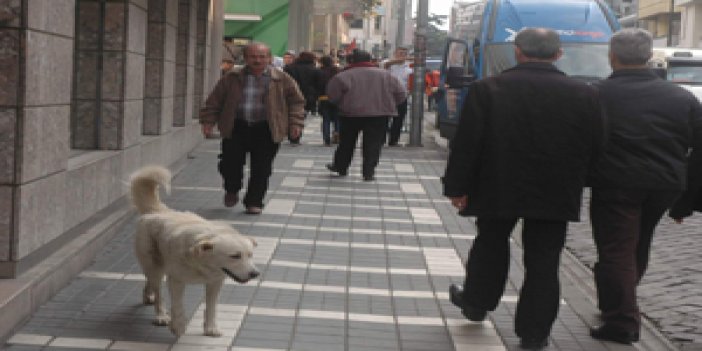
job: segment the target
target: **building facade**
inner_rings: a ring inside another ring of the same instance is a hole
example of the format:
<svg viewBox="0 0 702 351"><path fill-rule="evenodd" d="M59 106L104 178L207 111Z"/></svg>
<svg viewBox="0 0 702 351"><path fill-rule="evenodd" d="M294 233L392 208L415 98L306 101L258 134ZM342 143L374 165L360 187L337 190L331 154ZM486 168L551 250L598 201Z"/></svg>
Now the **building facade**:
<svg viewBox="0 0 702 351"><path fill-rule="evenodd" d="M681 11L680 7L674 5L674 0L638 0L638 8L637 12L638 18L638 27L648 30L654 36L654 46L660 47L671 46L678 46L680 41L681 25Z"/></svg>
<svg viewBox="0 0 702 351"><path fill-rule="evenodd" d="M680 39L679 46L687 48L702 48L702 1L698 0L675 0L675 5L679 7L681 11L681 16Z"/></svg>
<svg viewBox="0 0 702 351"><path fill-rule="evenodd" d="M107 227L130 211L126 198L128 175L145 164L174 165L201 141L197 117L201 103L219 76L223 10L220 0L61 0L41 1L17 0L0 2L0 278L18 277L86 232L91 224L101 223ZM92 243L79 243L88 247Z"/></svg>

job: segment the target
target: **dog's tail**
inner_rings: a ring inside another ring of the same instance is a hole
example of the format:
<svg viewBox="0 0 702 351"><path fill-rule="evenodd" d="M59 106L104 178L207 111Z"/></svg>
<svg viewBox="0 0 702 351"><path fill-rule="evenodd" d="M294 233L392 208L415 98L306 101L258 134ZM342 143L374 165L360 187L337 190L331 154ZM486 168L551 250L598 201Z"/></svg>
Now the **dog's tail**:
<svg viewBox="0 0 702 351"><path fill-rule="evenodd" d="M133 173L130 178L131 200L134 205L141 214L145 214L159 212L167 208L160 200L158 189L159 185L163 187L167 193L170 192L170 186L171 174L169 170L160 166L146 166Z"/></svg>

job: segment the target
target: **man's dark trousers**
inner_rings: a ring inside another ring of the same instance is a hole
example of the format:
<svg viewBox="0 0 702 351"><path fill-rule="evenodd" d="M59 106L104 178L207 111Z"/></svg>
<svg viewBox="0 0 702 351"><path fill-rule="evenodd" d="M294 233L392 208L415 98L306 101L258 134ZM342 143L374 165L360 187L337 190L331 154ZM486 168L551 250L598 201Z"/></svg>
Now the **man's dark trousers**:
<svg viewBox="0 0 702 351"><path fill-rule="evenodd" d="M397 145L398 142L401 135L402 129L404 122L408 109L408 103L406 99L396 106L398 115L393 117L389 129L389 134L388 145Z"/></svg>
<svg viewBox="0 0 702 351"><path fill-rule="evenodd" d="M352 160L359 133L363 132L362 147L362 175L365 177L373 177L375 173L375 169L379 162L382 147L385 141L386 128L388 121L388 117L346 117L342 116L340 120L342 127L340 133L340 142L335 152L333 163L336 169L346 171L350 165Z"/></svg>
<svg viewBox="0 0 702 351"><path fill-rule="evenodd" d="M524 218L523 223L522 237L525 278L521 289L515 317L515 333L521 338L534 338L539 339L548 337L558 312L560 301L560 288L558 274L560 257L565 241L567 222ZM497 218L479 217L476 222L478 233L473 243L466 265L466 279L464 285L464 303L477 308L491 311L496 308L503 294L507 280L510 260L510 236L519 218Z"/></svg>
<svg viewBox="0 0 702 351"><path fill-rule="evenodd" d="M267 191L269 178L272 173L272 165L279 148L279 144L272 141L271 133L267 121L251 124L237 119L231 138L222 139L220 159L218 169L224 181L224 188L229 193L237 193L241 190L244 172L243 168L246 163L246 154L250 154L250 171L247 191L243 201L244 206L251 207L263 207L263 200Z"/></svg>
<svg viewBox="0 0 702 351"><path fill-rule="evenodd" d="M655 227L664 213L680 193L672 190L662 191L655 191L639 189L620 189L592 188L590 214L594 238L598 253L598 261L594 267L594 273L598 296L598 306L602 313L602 320L605 324L626 332L640 332L640 315L636 299L636 287L647 269L651 243Z"/></svg>

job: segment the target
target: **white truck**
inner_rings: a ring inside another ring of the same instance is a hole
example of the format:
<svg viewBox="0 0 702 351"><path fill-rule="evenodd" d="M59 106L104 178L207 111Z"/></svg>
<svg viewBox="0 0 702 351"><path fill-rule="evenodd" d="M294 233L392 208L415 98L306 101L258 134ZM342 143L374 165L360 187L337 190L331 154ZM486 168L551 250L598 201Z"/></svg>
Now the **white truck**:
<svg viewBox="0 0 702 351"><path fill-rule="evenodd" d="M661 72L665 72L665 79L675 83L690 91L702 102L702 49L672 48L654 48L652 57L649 63L650 67L661 69Z"/></svg>

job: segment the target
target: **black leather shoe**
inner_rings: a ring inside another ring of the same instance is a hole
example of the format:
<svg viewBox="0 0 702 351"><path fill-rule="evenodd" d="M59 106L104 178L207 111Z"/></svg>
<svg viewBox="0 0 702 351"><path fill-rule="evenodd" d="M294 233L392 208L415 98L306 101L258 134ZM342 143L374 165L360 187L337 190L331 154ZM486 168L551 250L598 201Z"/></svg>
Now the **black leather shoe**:
<svg viewBox="0 0 702 351"><path fill-rule="evenodd" d="M525 350L530 350L534 351L538 350L542 350L548 346L548 339L546 338L521 338L520 341L520 348L524 349Z"/></svg>
<svg viewBox="0 0 702 351"><path fill-rule="evenodd" d="M347 174L347 170L343 170L336 168L337 167L330 163L325 165L327 166L326 167L329 171L338 173L339 176L346 176Z"/></svg>
<svg viewBox="0 0 702 351"><path fill-rule="evenodd" d="M363 180L366 182L370 182L375 180L375 177L371 175L372 176L363 176Z"/></svg>
<svg viewBox="0 0 702 351"><path fill-rule="evenodd" d="M238 194L236 193L231 192L227 192L224 197L224 203L225 207L231 207L235 206L238 202L239 201Z"/></svg>
<svg viewBox="0 0 702 351"><path fill-rule="evenodd" d="M463 297L463 292L461 288L455 284L451 284L449 288L449 292L450 302L461 309L462 314L468 319L475 322L480 322L485 320L487 314L486 310L481 309L465 304Z"/></svg>
<svg viewBox="0 0 702 351"><path fill-rule="evenodd" d="M611 341L623 344L630 344L633 342L639 341L640 337L638 332L633 332L622 330L605 324L601 326L595 327L590 329L590 334L593 338L601 340Z"/></svg>

